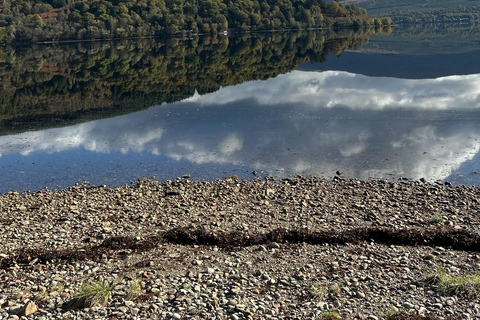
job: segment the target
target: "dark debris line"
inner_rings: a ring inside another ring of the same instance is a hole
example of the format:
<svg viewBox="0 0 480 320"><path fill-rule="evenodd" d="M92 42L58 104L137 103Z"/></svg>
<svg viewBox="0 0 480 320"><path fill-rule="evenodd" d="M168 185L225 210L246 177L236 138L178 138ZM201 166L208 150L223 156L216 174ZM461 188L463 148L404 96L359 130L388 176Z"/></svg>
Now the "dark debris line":
<svg viewBox="0 0 480 320"><path fill-rule="evenodd" d="M60 250L31 249L20 251L14 256L0 260L0 268L5 269L20 264L46 263L48 261L68 261L91 260L95 261L116 251L125 250L132 250L129 252L140 252L152 250L162 243L168 243L186 245L197 245L216 246L228 249L264 244L275 242L288 244L303 243L315 245L328 243L340 245L365 241L374 241L379 244L394 245L427 246L436 246L449 247L455 250L472 251L480 251L480 235L472 231L455 229L451 227L438 226L426 228L397 229L376 227L372 228L358 228L339 232L333 231L311 231L304 229L289 230L285 229L275 229L267 233L256 233L250 234L238 232L213 232L200 229L184 228L175 228L162 233L139 240L133 237L114 237L106 239L99 246Z"/></svg>

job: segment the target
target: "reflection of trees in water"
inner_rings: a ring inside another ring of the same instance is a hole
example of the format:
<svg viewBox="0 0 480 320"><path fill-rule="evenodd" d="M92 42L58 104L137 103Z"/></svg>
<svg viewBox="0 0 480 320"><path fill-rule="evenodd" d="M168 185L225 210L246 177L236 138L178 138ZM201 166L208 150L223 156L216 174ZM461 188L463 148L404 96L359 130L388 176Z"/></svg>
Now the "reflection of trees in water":
<svg viewBox="0 0 480 320"><path fill-rule="evenodd" d="M244 36L234 38L220 37L203 37L186 40L169 39L164 42L145 40L133 42L108 42L55 46L41 46L25 48L8 49L1 55L3 62L0 68L0 79L3 89L0 94L0 119L5 123L4 128L16 126L12 119L30 116L50 115L62 115L85 120L85 111L105 109L102 115L127 112L166 102L173 102L192 96L196 90L200 93L214 92L220 88L252 80L267 79L292 70L305 61L324 62L329 53L340 54L347 48L359 48L375 32L372 28L369 32L347 30L337 33L330 31L263 35L254 37Z"/></svg>

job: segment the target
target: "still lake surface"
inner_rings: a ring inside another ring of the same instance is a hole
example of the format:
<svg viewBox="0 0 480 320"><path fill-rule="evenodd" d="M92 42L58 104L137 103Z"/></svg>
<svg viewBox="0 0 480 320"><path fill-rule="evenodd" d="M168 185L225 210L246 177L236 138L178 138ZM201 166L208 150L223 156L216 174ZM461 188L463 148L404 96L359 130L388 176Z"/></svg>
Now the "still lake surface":
<svg viewBox="0 0 480 320"><path fill-rule="evenodd" d="M313 175L329 179L340 169L346 178L426 179L430 181L449 181L455 184L479 185L480 181L480 45L478 26L431 26L413 29L398 28L388 35L376 35L371 38L346 34L340 36L314 34L235 37L195 41L181 40L169 45L152 44L90 47L76 49L37 47L34 54L25 49L5 54L1 75L3 110L0 125L0 192L62 188L86 181L94 185L116 186L133 182L142 177L154 177L159 180L173 179L187 173L197 180L213 180L235 175L247 179L253 179L252 170L262 176L284 178L299 175ZM162 73L155 73L158 66L164 66ZM16 63L20 57L27 62ZM8 60L13 54L17 60Z"/></svg>

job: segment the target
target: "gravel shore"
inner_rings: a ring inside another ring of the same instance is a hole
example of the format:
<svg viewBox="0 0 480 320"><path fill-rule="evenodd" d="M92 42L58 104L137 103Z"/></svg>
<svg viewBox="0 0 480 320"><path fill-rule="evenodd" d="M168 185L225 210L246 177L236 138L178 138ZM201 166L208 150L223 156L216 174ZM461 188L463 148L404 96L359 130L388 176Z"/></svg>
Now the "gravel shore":
<svg viewBox="0 0 480 320"><path fill-rule="evenodd" d="M385 319L396 314L431 316L431 319L480 319L480 237L477 232L480 225L480 188L433 184L419 181L345 180L337 177L331 181L308 177L301 177L279 181L241 180L234 177L212 182L193 182L186 176L173 181L157 182L141 178L136 185L110 189L81 185L58 191L43 190L32 193L11 192L0 197L0 320L21 318L50 319L332 319L338 314L343 319Z"/></svg>

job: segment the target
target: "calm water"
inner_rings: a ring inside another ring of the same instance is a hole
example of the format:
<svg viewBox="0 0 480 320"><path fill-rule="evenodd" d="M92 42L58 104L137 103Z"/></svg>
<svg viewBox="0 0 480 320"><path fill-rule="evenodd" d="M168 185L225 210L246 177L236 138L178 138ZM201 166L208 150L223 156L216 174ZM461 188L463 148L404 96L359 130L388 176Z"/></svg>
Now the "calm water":
<svg viewBox="0 0 480 320"><path fill-rule="evenodd" d="M392 34L371 38L368 44L349 39L346 52L337 57L331 53L341 54L336 47L325 48L340 41L326 41L320 49L312 45L311 36L273 38L274 47L268 47L263 37L260 50L256 39L230 39L179 47L159 47L159 56L146 56L137 48L134 57L111 59L112 63L129 61L131 70L134 64L146 68L145 78L127 79L128 73L122 75L108 63L103 72L110 75L99 84L88 78L94 72L102 72L97 65L89 66L88 73L78 65L76 71L68 59L37 67L38 73L18 71L25 86L21 94L1 96L16 111L15 116L5 112L0 139L0 192L67 187L83 180L98 185L116 186L129 183L142 176L168 180L189 173L193 179L215 180L234 175L251 180L254 169L262 176L281 178L299 175L313 175L331 179L339 169L346 178L378 178L397 179L401 177L475 185L480 183L480 84L480 53L474 39L462 45L464 49L442 54L431 47L421 50L412 35L411 51L406 45L405 34L408 30L395 30ZM154 75L155 66L162 65L161 50L177 52L165 68L169 76ZM184 78L175 75L180 65L174 61L183 54L183 63L187 63L204 52L207 59L185 67ZM98 47L95 54L108 58L112 52ZM73 110L70 114L56 109L60 102ZM215 75L216 65L229 66L230 75L223 70ZM431 32L444 49L449 39L438 40L438 33ZM85 109L86 103L99 106L94 113ZM178 84L167 91L158 90L172 82ZM121 78L122 94L116 94L112 86L119 87ZM238 59L254 54L258 61ZM48 101L33 108L31 101ZM141 59L156 60L156 64L148 64ZM83 51L83 58L91 55L88 49ZM471 68L465 68L466 59L470 59ZM27 75L36 82L26 82ZM214 69L203 70L206 64ZM427 29L422 36L430 35Z"/></svg>

